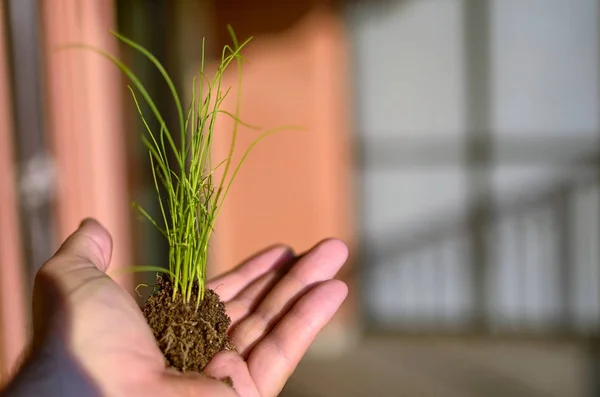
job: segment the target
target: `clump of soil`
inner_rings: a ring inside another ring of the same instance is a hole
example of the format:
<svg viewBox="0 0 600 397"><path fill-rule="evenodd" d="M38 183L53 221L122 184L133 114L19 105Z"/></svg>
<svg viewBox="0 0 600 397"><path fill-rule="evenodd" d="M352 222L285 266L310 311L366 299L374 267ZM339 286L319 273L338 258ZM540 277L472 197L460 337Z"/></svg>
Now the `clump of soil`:
<svg viewBox="0 0 600 397"><path fill-rule="evenodd" d="M165 357L168 366L183 372L188 371L201 372L215 355L222 350L235 350L234 346L226 332L232 321L225 311L225 305L214 291L207 289L197 311L196 306L198 289L196 284L193 290L190 305L184 302L180 293L173 300L173 288L169 279L158 276L154 292L147 300L143 309L143 313Z"/></svg>

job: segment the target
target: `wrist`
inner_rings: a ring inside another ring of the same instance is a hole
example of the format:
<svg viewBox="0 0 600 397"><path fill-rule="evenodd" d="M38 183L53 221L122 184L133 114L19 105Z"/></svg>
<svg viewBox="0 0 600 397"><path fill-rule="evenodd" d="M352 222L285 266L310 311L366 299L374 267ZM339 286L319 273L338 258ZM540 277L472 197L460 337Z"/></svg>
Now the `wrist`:
<svg viewBox="0 0 600 397"><path fill-rule="evenodd" d="M76 360L65 347L63 343L58 343L54 340L42 346L35 348L0 394L0 397L31 397L35 396L54 397L98 397L102 395L98 388Z"/></svg>

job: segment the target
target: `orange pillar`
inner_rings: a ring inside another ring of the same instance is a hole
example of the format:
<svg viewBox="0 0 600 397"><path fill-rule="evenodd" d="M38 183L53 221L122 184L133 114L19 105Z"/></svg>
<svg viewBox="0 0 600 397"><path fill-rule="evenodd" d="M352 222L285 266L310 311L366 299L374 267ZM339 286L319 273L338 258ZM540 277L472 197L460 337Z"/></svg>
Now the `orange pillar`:
<svg viewBox="0 0 600 397"><path fill-rule="evenodd" d="M10 371L16 362L26 342L26 324L24 291L23 256L21 250L17 180L13 152L13 142L12 137L13 131L10 86L9 82L7 40L2 34L5 30L4 23L4 8L0 5L0 385L7 380Z"/></svg>
<svg viewBox="0 0 600 397"><path fill-rule="evenodd" d="M285 125L305 126L305 131L286 130L266 138L254 150L241 169L225 203L215 230L210 267L213 275L227 270L254 252L274 243L288 243L299 253L309 248L321 239L333 236L345 240L352 251L356 246L353 213L352 168L349 111L348 41L341 16L328 7L298 7L296 21L287 28L267 26L280 20L260 16L263 11L267 16L281 8L289 8L289 4L282 2L264 5L260 1L236 10L235 1L232 7L222 11L238 34L238 39L243 40L252 34L255 38L244 52L245 62L242 86L241 118L244 122L267 129ZM356 312L353 287L348 301L330 328L338 331L328 342L340 340L352 330ZM215 132L215 163L226 157L231 136L232 120L222 117ZM225 88L233 87L224 106L230 112L234 111L237 91L236 68L232 67L226 78ZM245 149L259 134L242 126L239 133L234 165ZM340 277L351 284L352 262Z"/></svg>
<svg viewBox="0 0 600 397"><path fill-rule="evenodd" d="M113 236L114 246L111 270L131 265L130 202L127 187L126 157L122 91L123 80L118 69L105 59L89 50L82 49L56 50L61 45L78 42L94 46L118 55L118 44L108 31L115 28L115 2L100 0L53 0L41 2L47 89L48 128L58 171L57 201L58 227L59 238L63 239L77 227L83 217L94 216L107 227ZM127 288L131 287L130 276L121 275L117 279Z"/></svg>

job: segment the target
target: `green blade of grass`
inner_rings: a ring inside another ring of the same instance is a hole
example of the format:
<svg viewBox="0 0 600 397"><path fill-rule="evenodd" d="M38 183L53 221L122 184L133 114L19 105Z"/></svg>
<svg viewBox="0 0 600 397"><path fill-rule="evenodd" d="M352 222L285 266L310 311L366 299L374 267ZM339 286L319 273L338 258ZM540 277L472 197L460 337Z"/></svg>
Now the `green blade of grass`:
<svg viewBox="0 0 600 397"><path fill-rule="evenodd" d="M131 205L135 208L162 234L165 238L168 238L167 232L156 223L155 221L142 206L135 202Z"/></svg>
<svg viewBox="0 0 600 397"><path fill-rule="evenodd" d="M129 78L135 87L140 93L150 108L152 112L161 125L165 125L164 119L158 110L156 105L139 79L126 65L114 56L107 52L89 45L78 43L63 46L59 47L62 49L77 48L82 48L90 50L102 56L111 62ZM175 156L178 157L177 147L176 147L169 131L165 128L166 136L169 143L170 144ZM177 158L179 162L181 162L179 158Z"/></svg>
<svg viewBox="0 0 600 397"><path fill-rule="evenodd" d="M135 42L114 31L110 32L118 39L136 50L142 54L157 68L167 84L172 94L176 107L180 125L182 152L184 151L185 145L185 138L184 119L183 108L178 93L172 80L163 66L154 55L150 53L147 49ZM184 167L185 163L181 163L180 166Z"/></svg>
<svg viewBox="0 0 600 397"><path fill-rule="evenodd" d="M204 296L209 245L216 221L229 190L247 156L257 143L267 136L286 128L282 127L268 131L259 136L243 154L239 163L234 168L232 162L240 125L252 129L259 129L240 120L242 69L243 57L240 51L251 41L251 37L240 44L232 28L228 25L233 45L224 45L214 76L206 76L205 71L204 38L202 42L202 55L199 78L193 78L190 103L184 107L172 79L157 58L141 45L118 33L111 32L114 37L131 49L138 52L157 69L164 80L173 98L179 124L180 141L178 146L155 103L140 80L127 66L112 55L89 46L79 45L102 55L114 64L132 83L129 89L145 131L140 138L148 153L154 187L164 228L143 208L136 204L137 211L164 235L169 245L169 268L150 266L135 266L129 270L135 272L153 271L168 274L173 284L173 299L180 295L189 304L192 297L194 282L198 287L197 307ZM233 119L233 130L227 156L214 166L212 146L217 119L221 115ZM223 104L233 87L224 87L224 75L229 67L237 64L237 96L233 113L223 109ZM161 127L158 133L152 130L142 109L141 98ZM216 187L214 172L224 166L223 174Z"/></svg>

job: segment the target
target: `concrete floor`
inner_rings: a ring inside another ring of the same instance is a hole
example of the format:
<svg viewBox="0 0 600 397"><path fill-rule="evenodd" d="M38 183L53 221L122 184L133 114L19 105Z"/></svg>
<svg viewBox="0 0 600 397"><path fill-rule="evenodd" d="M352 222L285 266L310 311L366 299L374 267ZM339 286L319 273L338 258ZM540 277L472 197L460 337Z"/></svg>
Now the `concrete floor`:
<svg viewBox="0 0 600 397"><path fill-rule="evenodd" d="M354 352L345 352L337 357L323 358L307 358L300 365L284 390L282 397L480 397L587 397L586 360L585 349L573 343L476 340L366 338Z"/></svg>

